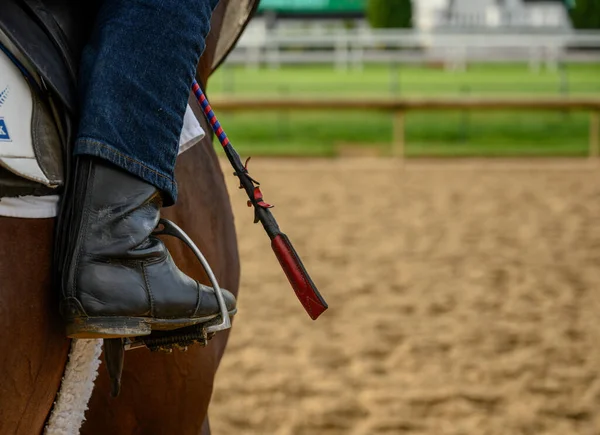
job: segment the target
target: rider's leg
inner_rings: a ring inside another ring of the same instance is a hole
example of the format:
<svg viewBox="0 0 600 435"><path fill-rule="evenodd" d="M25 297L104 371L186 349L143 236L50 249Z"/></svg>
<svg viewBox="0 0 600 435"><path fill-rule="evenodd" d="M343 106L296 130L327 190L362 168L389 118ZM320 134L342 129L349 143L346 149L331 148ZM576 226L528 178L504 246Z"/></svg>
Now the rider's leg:
<svg viewBox="0 0 600 435"><path fill-rule="evenodd" d="M151 234L158 222L160 206L176 201L177 192L174 176L174 168L189 90L209 27L210 15L218 0L103 0L93 34L84 52L81 69L81 121L75 148L76 159L73 182L63 210L58 240L61 251L59 273L62 289L62 310L67 322L68 334L73 337L109 337L147 334L151 329L172 329L201 322L218 314L217 300L212 290L199 284L178 270L162 242ZM226 302L231 311L235 306L235 298L226 291Z"/></svg>
<svg viewBox="0 0 600 435"><path fill-rule="evenodd" d="M80 72L81 120L74 154L100 157L158 187L165 195L165 202L170 203L176 200L177 191L174 176L174 168L187 100L199 58L205 47L204 39L209 30L211 12L218 0L104 0L91 40L84 50Z"/></svg>

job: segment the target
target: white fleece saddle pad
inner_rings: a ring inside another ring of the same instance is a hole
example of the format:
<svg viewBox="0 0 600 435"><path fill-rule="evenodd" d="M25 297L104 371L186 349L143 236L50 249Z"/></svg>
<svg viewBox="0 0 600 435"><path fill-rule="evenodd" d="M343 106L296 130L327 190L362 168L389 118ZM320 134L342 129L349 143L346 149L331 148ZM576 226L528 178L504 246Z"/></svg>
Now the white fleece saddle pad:
<svg viewBox="0 0 600 435"><path fill-rule="evenodd" d="M57 216L59 196L56 195L40 197L27 196L12 198L0 198L0 216L23 218L51 218ZM192 111L191 107L188 104L184 117L184 124L180 138L179 145L179 155L199 142L205 135L205 133ZM0 149L3 147L0 142Z"/></svg>

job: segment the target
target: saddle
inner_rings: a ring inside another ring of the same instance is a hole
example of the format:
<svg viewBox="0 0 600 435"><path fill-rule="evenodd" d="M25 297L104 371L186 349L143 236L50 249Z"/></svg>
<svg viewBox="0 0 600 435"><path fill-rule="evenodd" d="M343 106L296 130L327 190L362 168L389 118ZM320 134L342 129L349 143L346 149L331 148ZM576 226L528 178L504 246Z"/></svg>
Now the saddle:
<svg viewBox="0 0 600 435"><path fill-rule="evenodd" d="M77 117L77 99L76 88L77 68L84 44L92 27L91 23L99 7L98 1L43 0L3 0L0 12L0 197L10 197L26 195L40 196L58 193L65 184L67 162Z"/></svg>

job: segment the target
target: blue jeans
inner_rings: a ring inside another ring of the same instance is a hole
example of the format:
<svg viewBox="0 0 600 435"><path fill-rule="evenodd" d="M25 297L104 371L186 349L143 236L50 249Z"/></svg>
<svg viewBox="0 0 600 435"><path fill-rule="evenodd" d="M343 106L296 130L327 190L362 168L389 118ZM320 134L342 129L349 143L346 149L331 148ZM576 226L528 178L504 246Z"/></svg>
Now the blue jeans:
<svg viewBox="0 0 600 435"><path fill-rule="evenodd" d="M84 51L80 69L81 118L74 151L75 155L91 155L105 159L155 186L164 193L165 206L177 201L177 188L174 176L174 169L188 96L199 59L205 47L205 38L210 28L210 17L219 0L103 0L92 35Z"/></svg>

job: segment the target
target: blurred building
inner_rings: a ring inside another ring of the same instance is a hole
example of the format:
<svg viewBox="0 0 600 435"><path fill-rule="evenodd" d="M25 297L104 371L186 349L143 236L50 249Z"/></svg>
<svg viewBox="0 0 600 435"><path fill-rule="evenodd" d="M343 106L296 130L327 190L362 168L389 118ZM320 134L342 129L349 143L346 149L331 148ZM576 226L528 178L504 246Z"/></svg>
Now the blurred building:
<svg viewBox="0 0 600 435"><path fill-rule="evenodd" d="M366 6L367 0L261 0L258 9L258 13L268 13L283 17L291 17L330 18L357 17L363 17Z"/></svg>
<svg viewBox="0 0 600 435"><path fill-rule="evenodd" d="M365 15L366 4L367 0L261 0L257 12L258 16L253 20L260 22L269 29L284 23L286 27L294 27L301 26L305 29L318 32L322 30L349 27L366 26Z"/></svg>
<svg viewBox="0 0 600 435"><path fill-rule="evenodd" d="M571 24L563 0L413 0L414 10L413 24L415 28L426 31L437 29L494 28L570 28ZM294 27L300 25L311 30L328 29L346 27L360 28L368 26L365 17L367 0L261 0L255 24L271 28L283 24Z"/></svg>
<svg viewBox="0 0 600 435"><path fill-rule="evenodd" d="M429 17L432 27L453 28L491 27L498 28L514 27L525 28L571 28L571 23L563 0L445 0L446 4L431 12L434 15ZM416 5L430 3L434 0L417 0Z"/></svg>

